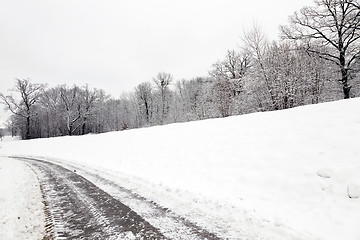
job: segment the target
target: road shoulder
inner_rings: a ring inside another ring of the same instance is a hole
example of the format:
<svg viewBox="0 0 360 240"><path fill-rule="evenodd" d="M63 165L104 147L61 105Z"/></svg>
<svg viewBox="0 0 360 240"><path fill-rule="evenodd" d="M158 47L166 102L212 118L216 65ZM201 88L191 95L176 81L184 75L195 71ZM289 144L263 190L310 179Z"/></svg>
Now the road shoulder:
<svg viewBox="0 0 360 240"><path fill-rule="evenodd" d="M44 235L45 223L45 217L43 200L38 179L34 172L24 163L21 161L4 157L0 157L0 223L0 239L7 239L20 240L24 239L35 240L42 239Z"/></svg>

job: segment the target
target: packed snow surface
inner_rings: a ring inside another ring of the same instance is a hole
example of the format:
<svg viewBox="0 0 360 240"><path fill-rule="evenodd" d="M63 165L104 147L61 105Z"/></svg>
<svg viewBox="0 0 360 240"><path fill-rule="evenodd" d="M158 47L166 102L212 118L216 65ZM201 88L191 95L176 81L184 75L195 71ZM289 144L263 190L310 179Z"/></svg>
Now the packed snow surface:
<svg viewBox="0 0 360 240"><path fill-rule="evenodd" d="M22 240L24 239L33 240L43 239L45 217L44 212L44 206L42 202L42 197L37 177L28 166L21 162L2 157L0 157L0 239Z"/></svg>
<svg viewBox="0 0 360 240"><path fill-rule="evenodd" d="M105 172L110 172L122 179L124 186L184 216L219 235L231 239L317 239L336 240L340 239L355 240L360 239L360 200L359 196L360 182L360 98L302 107L281 111L252 114L221 119L216 119L94 135L65 137L1 143L0 155L35 156L80 164Z"/></svg>

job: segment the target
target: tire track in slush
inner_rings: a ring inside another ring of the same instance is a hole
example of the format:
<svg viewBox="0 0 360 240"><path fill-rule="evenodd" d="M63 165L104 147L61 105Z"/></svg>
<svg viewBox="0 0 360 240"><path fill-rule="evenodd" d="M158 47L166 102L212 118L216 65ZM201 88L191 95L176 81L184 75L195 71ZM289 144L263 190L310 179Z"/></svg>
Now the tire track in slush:
<svg viewBox="0 0 360 240"><path fill-rule="evenodd" d="M73 172L58 165L39 160L24 159L38 176L44 196L46 204L46 209L49 213L48 221L52 228L48 227L49 235L56 239L167 239L160 231L151 225L131 209L105 192L83 177Z"/></svg>

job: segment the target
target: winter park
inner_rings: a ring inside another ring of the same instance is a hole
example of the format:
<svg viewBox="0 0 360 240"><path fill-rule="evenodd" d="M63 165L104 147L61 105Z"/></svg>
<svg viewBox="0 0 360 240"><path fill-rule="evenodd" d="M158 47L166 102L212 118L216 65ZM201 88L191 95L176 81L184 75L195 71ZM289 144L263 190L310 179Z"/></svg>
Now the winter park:
<svg viewBox="0 0 360 240"><path fill-rule="evenodd" d="M260 1L252 3L230 0L168 1L164 0L114 1L70 1L21 0L5 3L0 10L0 65L0 240L130 239L339 240L360 240L360 2L353 0Z"/></svg>

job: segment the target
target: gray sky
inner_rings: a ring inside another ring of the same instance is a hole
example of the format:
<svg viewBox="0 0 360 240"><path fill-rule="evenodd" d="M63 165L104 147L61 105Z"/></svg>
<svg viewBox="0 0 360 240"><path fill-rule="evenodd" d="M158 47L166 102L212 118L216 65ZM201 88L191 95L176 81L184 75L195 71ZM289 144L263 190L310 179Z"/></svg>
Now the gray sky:
<svg viewBox="0 0 360 240"><path fill-rule="evenodd" d="M88 83L90 87L102 89L118 98L121 93L131 91L141 82L150 81L160 70L173 74L175 80L200 76L205 76L213 63L223 58L227 49L235 49L240 45L243 33L251 28L255 21L271 39L278 39L278 25L287 23L288 16L303 6L312 4L311 0L263 0L253 1L231 0L33 0L0 0L0 77L1 81L0 92L5 92L14 85L14 78L28 78L35 83L48 83L50 87L65 83L81 85ZM5 120L4 112L0 111L0 124Z"/></svg>

